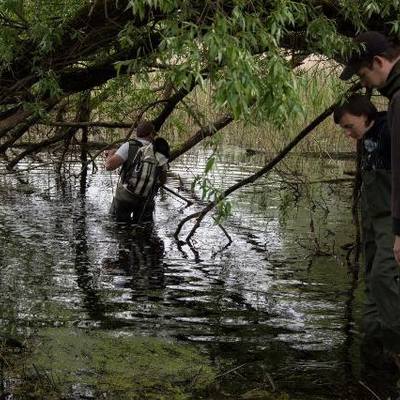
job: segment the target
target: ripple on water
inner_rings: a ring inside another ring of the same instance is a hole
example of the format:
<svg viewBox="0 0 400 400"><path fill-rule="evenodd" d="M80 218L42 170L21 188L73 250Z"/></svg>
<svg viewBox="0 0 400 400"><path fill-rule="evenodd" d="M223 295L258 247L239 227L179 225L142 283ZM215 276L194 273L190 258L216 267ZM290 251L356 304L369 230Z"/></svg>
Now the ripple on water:
<svg viewBox="0 0 400 400"><path fill-rule="evenodd" d="M309 217L310 210L306 203L297 208L282 209L282 184L276 175L246 188L231 197L235 205L233 216L224 224L235 241L225 250L226 239L208 218L193 239L198 245L195 250L187 246L178 248L172 236L178 220L202 207L196 204L186 210L179 200L169 195L158 196L155 228L149 232L119 230L106 218L117 176L102 171L89 177L88 188L84 197L79 195L79 182L64 188L59 187L51 170L30 172L29 187L17 196L18 185L12 176L2 178L13 190L1 189L0 235L3 245L0 264L3 274L0 287L1 327L17 325L19 329L27 328L34 322L45 325L72 324L82 328L108 328L117 334L137 332L170 336L205 344L213 348L226 344L219 356L239 363L248 361L249 354L257 354L258 359L268 359L273 372L278 378L288 363L312 377L319 368L336 370L330 379L340 379L339 367L351 343L345 333L345 326L354 322L351 286L346 269L330 257L314 258L310 268ZM329 217L316 214L314 218L321 218L321 225L337 233L336 241L345 243L351 240L349 228L351 217L347 200L322 191L326 203L331 205ZM213 177L216 184L226 187L252 173L257 167L256 162L246 162L235 153L219 163ZM187 156L170 166L174 173L179 174L182 182L188 182L204 169L207 153L201 151ZM181 182L175 178L170 178L169 185L177 191ZM305 376L298 385L313 385ZM180 192L188 197L192 195L188 192Z"/></svg>

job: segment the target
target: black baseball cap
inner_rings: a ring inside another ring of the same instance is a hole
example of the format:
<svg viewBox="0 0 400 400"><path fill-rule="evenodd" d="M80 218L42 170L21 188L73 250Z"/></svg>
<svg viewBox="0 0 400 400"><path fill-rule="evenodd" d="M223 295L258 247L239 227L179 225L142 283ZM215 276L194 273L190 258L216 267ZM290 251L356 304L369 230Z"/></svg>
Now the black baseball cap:
<svg viewBox="0 0 400 400"><path fill-rule="evenodd" d="M340 80L348 80L355 74L356 74L362 63L366 61L372 61L375 56L380 55L392 47L390 40L386 36L379 32L375 31L368 31L360 34L354 38L354 43L360 45L358 49L353 51L347 59L345 63L346 65L340 76Z"/></svg>

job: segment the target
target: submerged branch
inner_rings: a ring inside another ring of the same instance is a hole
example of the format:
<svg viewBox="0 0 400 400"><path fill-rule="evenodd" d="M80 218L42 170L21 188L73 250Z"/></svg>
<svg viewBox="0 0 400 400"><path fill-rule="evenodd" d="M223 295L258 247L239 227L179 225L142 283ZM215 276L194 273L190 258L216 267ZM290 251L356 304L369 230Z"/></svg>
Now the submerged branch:
<svg viewBox="0 0 400 400"><path fill-rule="evenodd" d="M165 185L162 185L161 188L165 190L167 192L173 195L186 202L187 204L187 206L191 206L193 203L194 202L190 200L181 195L177 192L173 190Z"/></svg>

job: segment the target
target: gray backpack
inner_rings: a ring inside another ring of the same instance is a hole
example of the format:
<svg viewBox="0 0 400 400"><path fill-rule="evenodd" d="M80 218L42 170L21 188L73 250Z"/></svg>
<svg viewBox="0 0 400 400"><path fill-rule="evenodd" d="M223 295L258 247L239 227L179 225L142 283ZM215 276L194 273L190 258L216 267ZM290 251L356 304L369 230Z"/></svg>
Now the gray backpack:
<svg viewBox="0 0 400 400"><path fill-rule="evenodd" d="M145 198L152 194L154 188L157 182L160 168L154 150L153 144L150 143L145 145L141 145L137 150L130 168L125 172L123 184L130 193L140 197Z"/></svg>

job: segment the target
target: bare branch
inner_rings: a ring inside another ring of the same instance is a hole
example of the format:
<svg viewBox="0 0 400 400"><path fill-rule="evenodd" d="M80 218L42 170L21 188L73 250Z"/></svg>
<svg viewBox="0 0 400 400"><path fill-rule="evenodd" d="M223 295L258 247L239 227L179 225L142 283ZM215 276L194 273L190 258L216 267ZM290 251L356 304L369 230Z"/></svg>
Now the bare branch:
<svg viewBox="0 0 400 400"><path fill-rule="evenodd" d="M49 122L41 121L38 125L43 125L57 127L73 127L78 128L89 127L93 127L116 128L123 128L123 129L132 127L133 123L105 122L100 121L86 122L82 121L76 122L69 121L61 122Z"/></svg>
<svg viewBox="0 0 400 400"><path fill-rule="evenodd" d="M317 117L305 128L272 160L266 165L255 173L248 177L238 182L227 189L216 199L208 204L204 209L199 212L194 213L184 218L178 226L173 236L178 240L179 234L185 223L192 219L196 218L196 222L186 238L186 242L189 242L191 238L200 225L207 213L228 196L235 191L244 186L257 180L257 179L271 171L273 167L279 163L294 147L330 115L332 114L333 110L337 107L338 103L334 103ZM356 91L361 87L360 84L355 84L347 93Z"/></svg>

